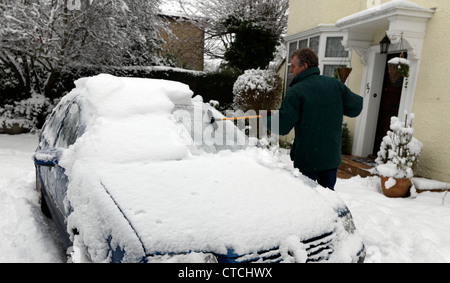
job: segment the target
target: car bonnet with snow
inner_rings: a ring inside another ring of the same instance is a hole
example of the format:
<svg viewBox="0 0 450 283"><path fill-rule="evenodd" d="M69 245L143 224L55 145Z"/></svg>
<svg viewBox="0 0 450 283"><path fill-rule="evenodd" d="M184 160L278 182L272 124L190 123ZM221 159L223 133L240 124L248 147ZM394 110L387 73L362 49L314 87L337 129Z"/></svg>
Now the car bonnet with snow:
<svg viewBox="0 0 450 283"><path fill-rule="evenodd" d="M68 234L89 254L89 260L96 262L177 261L191 261L216 259L226 261L265 261L304 262L309 260L356 261L363 257L363 247L360 237L354 229L349 211L335 193L317 185L282 162L274 151L249 145L249 140L229 121L218 121L216 130L212 125L207 109L216 117L223 116L196 97L191 99L193 92L184 84L160 80L115 77L103 74L98 76L77 80L75 89L63 99L60 104L75 103L80 106L75 110L68 109L65 114L77 116L76 130L71 131L73 142L58 150L58 166L64 168L68 186L62 202ZM63 134L46 124L42 136L50 136ZM36 158L45 159L45 153L37 151ZM41 148L47 147L44 137L41 141Z"/></svg>

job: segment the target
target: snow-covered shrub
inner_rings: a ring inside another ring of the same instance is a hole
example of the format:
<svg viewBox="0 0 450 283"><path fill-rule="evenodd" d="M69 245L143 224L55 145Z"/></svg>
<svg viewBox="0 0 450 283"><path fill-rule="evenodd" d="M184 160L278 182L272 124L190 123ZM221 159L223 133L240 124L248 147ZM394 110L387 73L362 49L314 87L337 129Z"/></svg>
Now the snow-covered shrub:
<svg viewBox="0 0 450 283"><path fill-rule="evenodd" d="M49 99L42 95L38 94L33 94L31 98L25 99L18 102L14 102L14 105L8 104L3 106L3 108L0 108L0 130L2 127L4 131L8 132L8 130L14 127L19 127L23 131L34 131L38 129L41 125L44 119L50 112L52 108L52 104L50 103Z"/></svg>
<svg viewBox="0 0 450 283"><path fill-rule="evenodd" d="M411 114L409 120L407 114L405 118L405 122L400 121L397 117L392 117L390 128L391 129L383 139L375 161L377 165L376 170L379 174L386 177L401 178L409 178L413 177L413 170L416 164L423 145L420 141L413 137L413 125L414 114Z"/></svg>
<svg viewBox="0 0 450 283"><path fill-rule="evenodd" d="M249 110L254 110L257 112L260 110L269 110L277 108L281 98L282 85L281 80L277 74L271 70L251 69L245 71L242 75L238 77L233 87L234 101L234 108L242 110L245 112Z"/></svg>

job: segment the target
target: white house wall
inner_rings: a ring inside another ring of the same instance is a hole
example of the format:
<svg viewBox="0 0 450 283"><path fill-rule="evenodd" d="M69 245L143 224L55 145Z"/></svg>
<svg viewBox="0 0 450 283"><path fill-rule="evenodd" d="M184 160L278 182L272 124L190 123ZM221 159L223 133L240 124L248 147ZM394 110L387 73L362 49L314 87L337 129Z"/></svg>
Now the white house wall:
<svg viewBox="0 0 450 283"><path fill-rule="evenodd" d="M414 134L424 145L417 170L417 174L434 179L450 183L450 85L449 72L446 71L450 69L450 36L450 1L446 0L413 0L418 4L428 8L436 8L436 11L432 19L428 22L423 48L412 110L416 117L414 121Z"/></svg>

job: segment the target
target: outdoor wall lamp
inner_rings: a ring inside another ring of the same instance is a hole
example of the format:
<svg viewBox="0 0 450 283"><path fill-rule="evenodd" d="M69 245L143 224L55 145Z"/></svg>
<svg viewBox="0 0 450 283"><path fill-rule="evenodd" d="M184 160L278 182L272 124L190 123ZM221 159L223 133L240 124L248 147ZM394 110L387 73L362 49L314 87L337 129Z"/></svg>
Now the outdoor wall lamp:
<svg viewBox="0 0 450 283"><path fill-rule="evenodd" d="M389 48L391 44L391 42L389 38L386 33L384 38L380 41L380 53L383 54L387 54L389 50Z"/></svg>

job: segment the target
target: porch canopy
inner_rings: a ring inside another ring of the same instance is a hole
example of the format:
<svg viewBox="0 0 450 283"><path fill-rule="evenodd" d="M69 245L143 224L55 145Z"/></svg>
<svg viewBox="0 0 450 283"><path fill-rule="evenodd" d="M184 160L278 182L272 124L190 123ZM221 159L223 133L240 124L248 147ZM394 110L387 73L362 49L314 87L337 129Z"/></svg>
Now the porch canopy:
<svg viewBox="0 0 450 283"><path fill-rule="evenodd" d="M336 27L343 31L344 35L343 44L347 50L353 50L359 55L361 63L366 64L368 50L372 45L376 45L386 32L391 41L391 49L394 50L399 47L400 39L403 39L402 44L404 49L408 51L408 58L417 60L420 59L427 24L434 14L435 10L422 7L416 4L406 0L394 0L348 16L337 21ZM381 36L380 38L374 38Z"/></svg>
<svg viewBox="0 0 450 283"><path fill-rule="evenodd" d="M397 53L401 51L407 51L407 57L410 64L410 69L407 88L402 88L398 109L398 113L411 113L413 106L415 93L424 40L428 21L433 17L435 10L422 7L409 1L403 0L393 0L384 4L353 14L341 19L336 23L336 27L342 31L344 36L342 43L347 50L353 50L358 54L363 67L360 93L364 98L363 110L357 119L354 134L352 154L363 157L373 154L374 150L379 116L386 113L379 113L383 87L384 72L387 58L387 54L380 54L379 41L387 34L391 41L389 53Z"/></svg>

